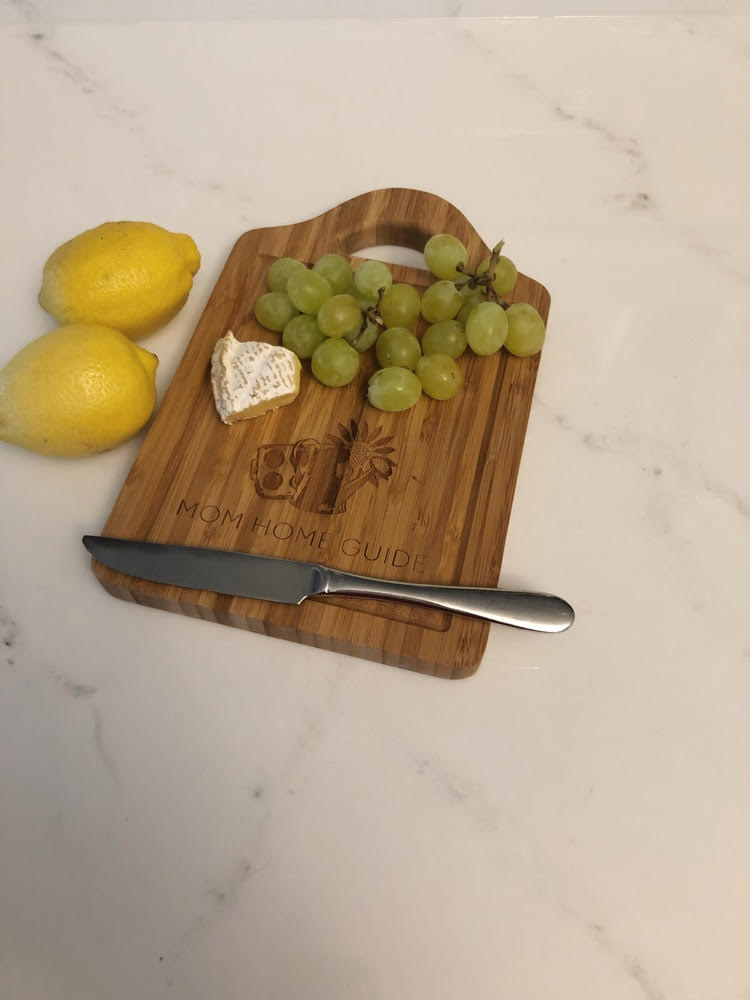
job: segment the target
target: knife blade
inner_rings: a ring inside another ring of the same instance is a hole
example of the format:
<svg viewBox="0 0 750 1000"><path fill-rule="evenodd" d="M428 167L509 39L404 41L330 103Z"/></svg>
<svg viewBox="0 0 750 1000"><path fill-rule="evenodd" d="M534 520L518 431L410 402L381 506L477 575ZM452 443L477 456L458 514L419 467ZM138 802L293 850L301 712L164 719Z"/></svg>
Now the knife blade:
<svg viewBox="0 0 750 1000"><path fill-rule="evenodd" d="M116 571L159 583L299 606L308 597L333 593L410 601L503 624L544 632L562 632L574 622L574 611L568 602L551 594L507 591L497 589L401 582L362 576L311 563L224 550L91 535L84 535L83 544L96 561Z"/></svg>

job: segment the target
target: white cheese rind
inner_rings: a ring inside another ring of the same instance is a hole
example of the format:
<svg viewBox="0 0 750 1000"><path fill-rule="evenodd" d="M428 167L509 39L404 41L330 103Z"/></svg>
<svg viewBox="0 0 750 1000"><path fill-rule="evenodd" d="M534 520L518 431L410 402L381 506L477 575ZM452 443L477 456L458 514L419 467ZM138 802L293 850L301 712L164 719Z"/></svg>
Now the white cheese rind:
<svg viewBox="0 0 750 1000"><path fill-rule="evenodd" d="M301 367L298 357L286 348L262 342L239 342L230 330L215 346L211 363L211 382L217 410L225 425L252 418L292 402L299 392Z"/></svg>

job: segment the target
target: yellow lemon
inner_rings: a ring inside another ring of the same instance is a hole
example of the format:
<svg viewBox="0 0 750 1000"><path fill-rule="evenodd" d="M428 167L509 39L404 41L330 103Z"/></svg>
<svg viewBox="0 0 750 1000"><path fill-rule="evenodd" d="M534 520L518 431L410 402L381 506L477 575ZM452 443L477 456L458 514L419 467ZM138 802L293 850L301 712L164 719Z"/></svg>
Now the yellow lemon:
<svg viewBox="0 0 750 1000"><path fill-rule="evenodd" d="M192 287L192 278L200 266L200 255L194 241L186 234L171 232L151 223L122 221L105 223L78 235L55 250L45 264L41 289L38 298L40 305L60 324L87 323L101 324L120 330L132 339L137 339L162 327L177 314L185 303Z"/></svg>
<svg viewBox="0 0 750 1000"><path fill-rule="evenodd" d="M113 448L136 434L147 422L155 406L155 375L158 357L135 345L118 330L98 325L69 325L50 331L28 344L0 371L0 439L43 454L63 456L85 456Z"/></svg>

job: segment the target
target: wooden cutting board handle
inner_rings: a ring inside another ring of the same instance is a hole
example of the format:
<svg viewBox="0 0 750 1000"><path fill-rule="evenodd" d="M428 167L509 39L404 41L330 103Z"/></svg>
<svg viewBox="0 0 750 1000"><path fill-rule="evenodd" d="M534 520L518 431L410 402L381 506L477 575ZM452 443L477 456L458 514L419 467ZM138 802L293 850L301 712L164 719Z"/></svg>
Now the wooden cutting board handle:
<svg viewBox="0 0 750 1000"><path fill-rule="evenodd" d="M466 217L448 201L436 195L415 189L401 188L387 188L369 192L351 199L311 220L288 227L288 236L295 242L294 237L298 237L309 245L310 233L314 233L316 238L307 255L310 259L328 252L338 252L349 256L369 247L390 245L408 247L422 253L427 240L434 234L444 232L457 236L467 247L472 263L489 254L489 250Z"/></svg>

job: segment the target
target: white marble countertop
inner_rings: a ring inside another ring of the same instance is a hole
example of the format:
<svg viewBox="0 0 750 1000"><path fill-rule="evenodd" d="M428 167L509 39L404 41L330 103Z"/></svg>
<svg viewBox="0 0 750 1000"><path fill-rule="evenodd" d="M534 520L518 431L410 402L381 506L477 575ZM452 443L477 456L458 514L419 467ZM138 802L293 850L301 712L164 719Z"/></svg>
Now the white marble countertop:
<svg viewBox="0 0 750 1000"><path fill-rule="evenodd" d="M488 241L505 236L519 266L551 289L552 312L512 516L501 583L561 592L579 612L574 629L552 637L493 627L482 667L469 681L444 681L116 601L95 582L79 536L100 530L141 440L99 457L66 462L0 445L0 992L4 1000L237 1000L401 1000L581 1000L746 1000L750 995L750 638L747 625L750 206L747 195L750 17L721 16L374 22L183 21L45 26L26 2L0 31L2 253L0 364L52 324L35 303L43 261L55 246L85 228L113 218L147 219L194 235L204 259L187 307L168 327L143 343L160 356L158 387L163 394L234 240L244 229L305 219L359 192L390 185L429 189L456 203Z"/></svg>

